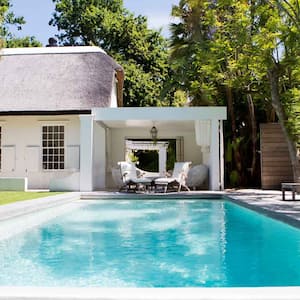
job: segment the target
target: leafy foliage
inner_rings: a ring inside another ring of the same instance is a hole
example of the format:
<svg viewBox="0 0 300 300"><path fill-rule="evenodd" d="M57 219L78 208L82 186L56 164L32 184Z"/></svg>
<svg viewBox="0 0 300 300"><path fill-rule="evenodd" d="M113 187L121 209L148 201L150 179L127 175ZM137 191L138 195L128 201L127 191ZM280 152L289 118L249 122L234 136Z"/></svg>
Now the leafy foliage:
<svg viewBox="0 0 300 300"><path fill-rule="evenodd" d="M37 40L34 36L28 37L30 36L25 36L27 37L19 38L13 37L9 39L6 40L4 44L6 48L10 48L27 47L41 47L42 45L42 43Z"/></svg>
<svg viewBox="0 0 300 300"><path fill-rule="evenodd" d="M25 21L23 17L16 17L14 13L10 10L11 6L10 1L8 0L0 0L0 25L1 23L0 30L0 36L3 38L11 35L10 31L9 33L8 25L16 25L18 30L21 30L21 25L25 24Z"/></svg>
<svg viewBox="0 0 300 300"><path fill-rule="evenodd" d="M119 0L52 0L55 4L55 12L50 24L54 26L61 32L58 37L61 43L68 45L96 45L101 47L110 55L116 59L125 69L124 98L124 106L154 106L161 105L160 97L164 82L167 78L168 66L168 57L167 44L165 40L159 32L147 28L147 19L140 15L136 17L123 7L123 1Z"/></svg>
<svg viewBox="0 0 300 300"><path fill-rule="evenodd" d="M279 120L284 130L290 129L286 136L290 151L290 156L293 165L297 165L293 143L299 136L299 83L298 74L300 66L298 59L299 55L300 29L300 13L298 1L269 0L253 0L249 1L225 0L214 1L194 0L180 0L178 5L173 7L173 15L179 18L180 22L172 25L171 45L173 64L180 75L179 81L195 105L205 105L212 103L227 105L229 114L229 122L226 126L227 154L231 159L227 161L227 173L228 183L242 185L257 185L259 158L257 154L257 130L259 123L272 120Z"/></svg>
<svg viewBox="0 0 300 300"><path fill-rule="evenodd" d="M187 93L189 99L193 105L210 105L215 104L215 89L210 83L205 76L201 76L201 68L198 66L205 65L208 58L206 49L211 33L211 28L205 18L206 16L206 12L209 8L208 2L199 0L194 0L188 1L184 0L180 0L179 4L172 7L172 15L180 20L180 22L171 24L170 28L172 36L170 42L172 66L173 71L176 75L176 81L178 86Z"/></svg>
<svg viewBox="0 0 300 300"><path fill-rule="evenodd" d="M24 17L17 17L11 9L12 7L9 0L0 0L0 47L14 48L17 47L36 47L41 46L41 42L37 41L35 37L30 37L16 38L10 31L10 26L16 26L18 30L22 30L22 26L25 22Z"/></svg>

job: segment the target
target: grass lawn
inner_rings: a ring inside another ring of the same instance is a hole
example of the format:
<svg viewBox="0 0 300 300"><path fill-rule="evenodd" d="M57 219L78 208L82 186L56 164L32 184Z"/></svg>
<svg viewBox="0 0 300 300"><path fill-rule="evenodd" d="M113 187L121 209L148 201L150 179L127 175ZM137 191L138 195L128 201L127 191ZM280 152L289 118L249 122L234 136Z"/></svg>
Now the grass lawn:
<svg viewBox="0 0 300 300"><path fill-rule="evenodd" d="M51 196L58 194L61 194L61 192L33 192L5 191L1 191L0 194L0 205L11 203L19 201L27 200L44 197Z"/></svg>

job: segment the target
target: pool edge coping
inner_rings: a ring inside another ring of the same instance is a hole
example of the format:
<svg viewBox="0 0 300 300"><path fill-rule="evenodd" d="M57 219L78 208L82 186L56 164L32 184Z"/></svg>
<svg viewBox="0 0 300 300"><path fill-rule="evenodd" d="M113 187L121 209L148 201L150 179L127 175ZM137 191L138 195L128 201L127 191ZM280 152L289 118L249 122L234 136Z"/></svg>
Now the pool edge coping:
<svg viewBox="0 0 300 300"><path fill-rule="evenodd" d="M277 197L271 200L263 201L256 201L240 198L237 194L228 193L223 196L223 199L228 199L228 200L241 206L261 214L289 225L300 229L300 212L296 214L295 211L290 212L292 208L296 208L300 207L300 203L297 201L283 201Z"/></svg>
<svg viewBox="0 0 300 300"><path fill-rule="evenodd" d="M220 300L233 300L237 299L242 300L300 300L300 287L268 287L246 288L47 288L42 287L38 288L22 287L17 287L13 289L9 287L4 287L0 289L0 300L23 300L27 299L38 300L61 299L66 300L96 300L145 300Z"/></svg>
<svg viewBox="0 0 300 300"><path fill-rule="evenodd" d="M1 205L0 208L0 222L5 221L12 219L17 218L46 209L51 208L69 203L76 200L80 199L80 192L66 192L66 193L44 197L39 198L20 201L15 202Z"/></svg>

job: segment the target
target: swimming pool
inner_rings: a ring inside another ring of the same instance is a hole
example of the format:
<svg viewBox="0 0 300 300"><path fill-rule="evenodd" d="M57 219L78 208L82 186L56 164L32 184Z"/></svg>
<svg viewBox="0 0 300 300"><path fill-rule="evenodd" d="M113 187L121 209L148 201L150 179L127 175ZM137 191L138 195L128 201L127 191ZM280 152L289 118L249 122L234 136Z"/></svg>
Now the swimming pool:
<svg viewBox="0 0 300 300"><path fill-rule="evenodd" d="M0 242L0 286L109 287L231 287L296 286L300 285L300 231L293 227L266 217L227 201L219 200L168 200L163 201L159 200L118 200L80 201L55 218Z"/></svg>

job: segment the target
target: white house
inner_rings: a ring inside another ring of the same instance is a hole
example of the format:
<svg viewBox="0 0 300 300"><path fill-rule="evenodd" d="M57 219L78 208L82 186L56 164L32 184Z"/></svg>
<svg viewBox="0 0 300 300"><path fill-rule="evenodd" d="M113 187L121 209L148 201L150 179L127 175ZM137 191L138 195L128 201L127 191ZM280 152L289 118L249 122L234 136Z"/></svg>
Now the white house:
<svg viewBox="0 0 300 300"><path fill-rule="evenodd" d="M125 159L129 141L145 140L150 137L149 131L153 126L157 127L159 140L176 139L177 161L191 161L193 165L204 164L209 166L209 186L211 190L219 190L223 188L223 122L226 118L226 107L186 107L182 108L160 107L122 108L123 68L98 47L48 47L46 48L1 49L0 67L0 178L27 178L29 189L73 190L90 191L114 187L111 170L118 162ZM165 169L165 148L162 143L157 145L160 155L160 173Z"/></svg>

